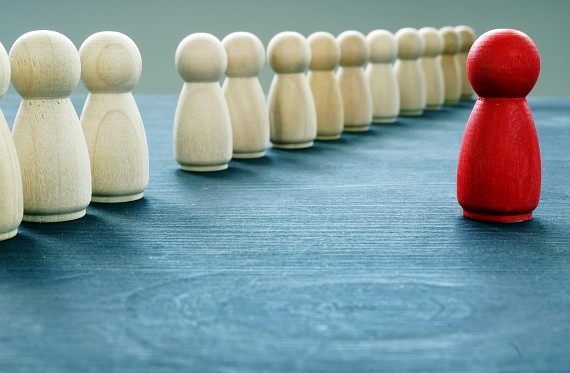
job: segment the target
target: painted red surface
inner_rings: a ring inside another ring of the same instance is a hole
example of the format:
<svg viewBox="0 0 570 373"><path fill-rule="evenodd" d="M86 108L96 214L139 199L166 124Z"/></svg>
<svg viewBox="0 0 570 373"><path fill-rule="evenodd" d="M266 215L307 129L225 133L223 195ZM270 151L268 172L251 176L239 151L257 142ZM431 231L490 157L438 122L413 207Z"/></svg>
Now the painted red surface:
<svg viewBox="0 0 570 373"><path fill-rule="evenodd" d="M529 37L520 31L504 29L490 31L482 35L471 48L467 61L467 71L469 79L479 98L474 107L466 127L459 156L457 180L457 196L465 217L477 220L508 223L529 220L540 199L541 177L541 167L539 143L533 118L526 97L537 81L540 69L540 59L537 47Z"/></svg>

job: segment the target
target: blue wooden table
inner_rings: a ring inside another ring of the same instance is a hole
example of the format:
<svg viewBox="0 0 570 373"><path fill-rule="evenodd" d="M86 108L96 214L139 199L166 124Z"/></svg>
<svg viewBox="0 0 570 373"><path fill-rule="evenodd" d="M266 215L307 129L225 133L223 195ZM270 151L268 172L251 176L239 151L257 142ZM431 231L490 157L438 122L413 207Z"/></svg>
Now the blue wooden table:
<svg viewBox="0 0 570 373"><path fill-rule="evenodd" d="M366 134L346 134L337 142L317 142L314 148L302 151L270 150L265 159L231 162L228 171L205 174L180 172L172 154L172 125L177 96L136 96L145 123L150 151L151 180L143 201L117 205L91 204L85 218L73 222L45 225L24 223L17 238L0 243L0 372L324 371L558 371L570 368L570 99L531 99L542 151L543 183L541 202L530 222L510 225L478 223L464 219L454 193L458 151L472 101L418 118L403 118L393 125L376 125ZM20 98L9 95L0 104L10 124L13 120ZM79 112L85 96L73 97Z"/></svg>

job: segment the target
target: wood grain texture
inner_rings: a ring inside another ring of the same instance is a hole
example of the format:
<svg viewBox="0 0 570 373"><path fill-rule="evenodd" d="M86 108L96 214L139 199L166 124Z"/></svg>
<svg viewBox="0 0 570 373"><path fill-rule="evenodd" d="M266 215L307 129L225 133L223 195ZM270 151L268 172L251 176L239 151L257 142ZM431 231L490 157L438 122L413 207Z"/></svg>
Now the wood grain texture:
<svg viewBox="0 0 570 373"><path fill-rule="evenodd" d="M23 223L16 238L0 243L0 370L14 372L118 371L122 372L229 371L564 371L570 352L570 227L569 153L564 150L570 141L570 100L530 99L543 151L543 198L531 222L508 226L473 222L462 217L455 193L457 158L463 130L474 103L464 103L416 118L400 118L391 126L372 126L368 133L346 134L336 142L319 142L302 153L270 149L262 159L233 161L224 173L197 174L180 171L172 156L172 122L178 96L136 96L147 131L150 154L150 183L143 200L121 205L91 205L84 219L50 226ZM0 102L9 123L13 122L19 99L10 95ZM73 100L80 109L86 97L80 95Z"/></svg>

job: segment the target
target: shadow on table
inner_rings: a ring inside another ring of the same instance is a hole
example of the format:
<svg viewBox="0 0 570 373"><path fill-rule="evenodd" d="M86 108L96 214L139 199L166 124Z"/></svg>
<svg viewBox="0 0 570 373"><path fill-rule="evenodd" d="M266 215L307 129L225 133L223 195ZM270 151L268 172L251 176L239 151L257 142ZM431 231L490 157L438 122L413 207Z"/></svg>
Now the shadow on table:
<svg viewBox="0 0 570 373"><path fill-rule="evenodd" d="M89 213L82 218L72 221L57 223L33 223L23 222L16 237L7 241L0 242L0 267L4 269L5 273L14 273L16 277L36 277L49 278L54 271L68 270L76 264L82 262L82 257L95 242L100 230L104 225L100 218ZM70 267L69 259L75 257L79 259Z"/></svg>
<svg viewBox="0 0 570 373"><path fill-rule="evenodd" d="M149 209L149 203L148 196L144 196L144 197L138 200L129 202L119 203L101 203L91 202L89 209L97 211L104 211L120 215L139 214L143 213Z"/></svg>
<svg viewBox="0 0 570 373"><path fill-rule="evenodd" d="M17 277L49 277L58 276L63 271L80 272L129 266L140 266L148 257L149 253L155 252L153 245L153 237L162 237L156 232L149 236L149 228L155 224L149 214L150 204L145 198L136 202L116 204L93 204L88 207L87 213L83 218L73 221L57 223L31 223L23 222L16 237L10 240L0 242L0 267Z"/></svg>
<svg viewBox="0 0 570 373"><path fill-rule="evenodd" d="M4 241L0 241L0 267L6 269L6 264L15 261L21 261L25 262L30 260L34 260L41 257L43 254L41 250L41 242L34 236L20 228L18 234L13 238Z"/></svg>
<svg viewBox="0 0 570 373"><path fill-rule="evenodd" d="M247 169L240 167L236 167L232 160L227 169L219 171L207 172L202 172L186 171L179 169L175 170L175 175L178 180L185 182L195 182L198 180L226 180L224 181L233 180L239 180L251 176L253 173Z"/></svg>
<svg viewBox="0 0 570 373"><path fill-rule="evenodd" d="M538 217L534 217L527 222L508 224L479 222L467 219L463 217L458 217L453 227L454 234L463 249L472 251L474 260L482 254L487 259L499 258L504 261L506 259L514 261L533 259L531 260L552 259L560 255L569 256L568 252L561 246L561 242L570 242L570 236L567 229L552 222L547 222Z"/></svg>

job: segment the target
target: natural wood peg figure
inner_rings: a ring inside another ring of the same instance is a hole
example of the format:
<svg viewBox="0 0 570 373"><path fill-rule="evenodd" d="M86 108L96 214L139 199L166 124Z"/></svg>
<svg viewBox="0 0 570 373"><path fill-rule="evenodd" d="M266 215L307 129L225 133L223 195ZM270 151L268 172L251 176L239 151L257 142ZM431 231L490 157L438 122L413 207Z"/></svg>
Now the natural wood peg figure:
<svg viewBox="0 0 570 373"><path fill-rule="evenodd" d="M440 55L443 49L443 39L438 30L432 27L423 27L419 32L424 42L424 53L420 60L423 69L426 85L426 110L431 111L440 110L444 102L445 90L443 73L440 61Z"/></svg>
<svg viewBox="0 0 570 373"><path fill-rule="evenodd" d="M462 87L461 92L461 100L472 100L474 93L466 73L466 64L467 56L472 46L476 39L476 34L474 30L468 26L463 25L455 27L455 31L459 34L462 42L461 47L457 55L457 57L459 64L461 76L461 83Z"/></svg>
<svg viewBox="0 0 570 373"><path fill-rule="evenodd" d="M223 92L230 112L233 140L233 158L258 158L264 156L269 145L269 118L264 93L258 78L265 62L265 51L262 43L255 35L245 32L234 32L223 39L222 43L227 54L228 65L226 71L226 78L223 85Z"/></svg>
<svg viewBox="0 0 570 373"><path fill-rule="evenodd" d="M0 241L15 237L23 217L23 196L21 172L15 147L5 117L0 109ZM9 58L3 45L0 42L0 100L4 96L8 88L10 81L10 75L11 71Z"/></svg>
<svg viewBox="0 0 570 373"><path fill-rule="evenodd" d="M309 67L308 79L311 89L315 104L317 116L317 140L334 140L340 138L344 125L344 118L341 93L334 71L338 64L340 56L340 49L336 39L332 34L325 32L316 32L309 36L308 41L311 48L312 57Z"/></svg>
<svg viewBox="0 0 570 373"><path fill-rule="evenodd" d="M337 37L341 53L337 75L342 96L344 115L344 131L349 132L361 132L368 131L373 119L372 94L364 72L364 66L368 63L370 50L366 37L361 33L357 31L345 31Z"/></svg>
<svg viewBox="0 0 570 373"><path fill-rule="evenodd" d="M419 59L423 53L424 47L423 40L417 30L413 28L404 28L397 31L395 36L398 46L398 58L394 67L399 86L400 96L400 116L418 116L422 115L427 103L426 94L425 77Z"/></svg>
<svg viewBox="0 0 570 373"><path fill-rule="evenodd" d="M541 164L539 144L533 117L526 98L536 83L540 70L540 57L537 47L527 35L519 31L510 29L497 29L483 34L473 45L467 59L467 74L475 92L479 95L466 126L459 156L457 179L457 197L465 217L476 220L507 223L525 221L530 219L539 202L541 185Z"/></svg>
<svg viewBox="0 0 570 373"><path fill-rule="evenodd" d="M77 219L84 216L91 197L91 179L89 155L85 138L76 113L69 96L79 82L81 66L78 51L71 41L62 34L52 31L41 30L27 33L16 40L10 51L13 86L23 98L16 116L12 134L20 162L22 177L24 201L24 221L39 222L57 222Z"/></svg>
<svg viewBox="0 0 570 373"><path fill-rule="evenodd" d="M456 105L461 97L461 91L462 87L460 66L457 54L461 48L462 42L459 35L453 27L447 26L440 29L440 33L444 42L444 47L440 59L444 76L445 92L445 96L444 105L451 106Z"/></svg>
<svg viewBox="0 0 570 373"><path fill-rule="evenodd" d="M175 60L177 70L185 82L178 101L174 121L174 155L182 170L201 172L217 171L227 169L228 164L232 157L232 130L229 110L219 82L227 68L227 56L223 45L215 36L205 33L196 33L188 36L181 41L176 51Z"/></svg>
<svg viewBox="0 0 570 373"><path fill-rule="evenodd" d="M270 138L275 148L290 149L300 149L312 147L317 134L317 119L315 105L311 90L304 72L308 67L311 60L311 51L307 40L300 34L296 32L281 32L273 37L268 46L267 51L268 60L275 74L271 84L269 96Z"/></svg>
<svg viewBox="0 0 570 373"><path fill-rule="evenodd" d="M374 30L367 35L367 39L370 47L370 62L366 69L366 75L371 91L373 107L373 121L376 123L391 123L395 122L400 110L400 97L399 88L395 73L393 68L393 64L398 54L396 41L394 36L390 31L384 30Z"/></svg>
<svg viewBox="0 0 570 373"><path fill-rule="evenodd" d="M115 203L133 201L142 198L149 181L149 163L147 142L142 120L137 105L131 92L140 79L142 68L141 55L135 43L127 36L121 33L108 31L94 34L86 39L79 50L81 62L81 78L85 86L90 92L85 103L80 120L85 135L91 162L92 190L92 202Z"/></svg>

